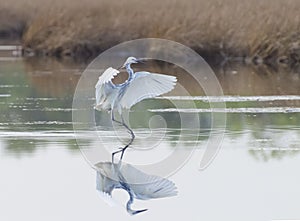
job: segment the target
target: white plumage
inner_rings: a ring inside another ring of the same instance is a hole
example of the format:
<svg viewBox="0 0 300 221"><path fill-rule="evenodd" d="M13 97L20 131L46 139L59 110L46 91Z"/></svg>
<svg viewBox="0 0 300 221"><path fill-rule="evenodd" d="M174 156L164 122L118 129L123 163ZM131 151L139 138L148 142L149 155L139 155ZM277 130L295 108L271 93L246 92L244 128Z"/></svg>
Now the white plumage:
<svg viewBox="0 0 300 221"><path fill-rule="evenodd" d="M112 79L119 73L121 73L119 71L111 67L109 67L109 68L105 70L103 74L100 76L98 81L95 87L96 89L96 104L95 108L98 110L111 110L112 106L112 103L117 95L118 89L112 82Z"/></svg>
<svg viewBox="0 0 300 221"><path fill-rule="evenodd" d="M175 87L177 79L173 76L165 75L156 73L152 73L144 71L134 73L134 72L130 65L138 62L143 59L137 59L133 57L129 57L121 68L125 67L129 75L128 79L124 83L120 84L114 84L112 81L116 75L120 74L120 71L111 67L105 70L103 74L99 78L98 82L95 86L96 90L96 102L95 109L100 110L111 111L111 120L121 124L130 132L131 136L131 140L125 147L118 151L113 153L112 158L113 159L115 153L122 152L120 159L122 160L123 155L125 150L131 145L135 137L133 132L125 123L123 119L122 113L122 109L130 109L132 106L141 101L148 98L152 98L169 92ZM122 122L115 120L114 115L114 110L117 110L121 116Z"/></svg>
<svg viewBox="0 0 300 221"><path fill-rule="evenodd" d="M116 85L112 82L113 78L120 72L110 66L100 77L95 87L96 89L96 104L95 108L98 110L107 110L109 111L117 108L119 112L122 109L129 109L135 104L145 99L150 98L156 97L163 94L170 92L174 87L177 81L176 77L156 73L144 72L137 72L133 75L132 79L128 80L122 84Z"/></svg>
<svg viewBox="0 0 300 221"><path fill-rule="evenodd" d="M111 197L112 191L119 188L126 190L130 196L130 198L127 204L127 209L130 214L135 214L146 210L141 210L135 211L131 209L131 205L134 199L146 200L151 199L169 197L177 195L177 189L174 183L168 179L152 175L147 174L137 169L129 164L115 164L108 162L103 163L99 163L94 166L97 171L97 189L101 194L105 201L111 205L114 203Z"/></svg>
<svg viewBox="0 0 300 221"><path fill-rule="evenodd" d="M156 97L163 94L170 92L174 87L177 81L176 77L161 74L146 72L135 72L133 79L127 87L125 93L121 99L120 102L122 108L130 109L133 105L145 99L150 98Z"/></svg>

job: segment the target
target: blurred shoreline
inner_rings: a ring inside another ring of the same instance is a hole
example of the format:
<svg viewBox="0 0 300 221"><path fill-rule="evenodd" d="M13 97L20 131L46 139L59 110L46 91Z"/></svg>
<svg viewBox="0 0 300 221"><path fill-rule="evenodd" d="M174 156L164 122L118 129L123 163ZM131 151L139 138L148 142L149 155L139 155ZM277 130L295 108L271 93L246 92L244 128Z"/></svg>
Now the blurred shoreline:
<svg viewBox="0 0 300 221"><path fill-rule="evenodd" d="M121 42L141 38L162 38L176 41L192 48L204 58L212 63L220 63L228 61L235 61L247 63L264 64L271 66L280 64L292 67L300 64L300 18L297 14L300 10L300 2L296 0L265 0L261 1L257 0L249 1L229 0L223 1L219 0L203 1L189 0L183 1L167 0L163 2L156 0L150 2L133 0L129 1L88 0L83 4L80 0L45 1L31 0L27 1L17 0L12 3L1 0L0 13L0 44L22 44L24 56L37 56L68 57L85 60L92 59L105 50Z"/></svg>

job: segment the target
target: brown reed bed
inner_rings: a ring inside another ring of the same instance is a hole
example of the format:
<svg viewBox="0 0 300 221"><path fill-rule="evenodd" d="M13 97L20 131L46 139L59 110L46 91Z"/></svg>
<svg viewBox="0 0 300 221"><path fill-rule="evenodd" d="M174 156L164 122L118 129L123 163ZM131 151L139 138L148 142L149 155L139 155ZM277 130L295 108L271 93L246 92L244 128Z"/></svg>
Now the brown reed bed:
<svg viewBox="0 0 300 221"><path fill-rule="evenodd" d="M92 58L102 51L118 43L129 40L147 37L158 37L177 41L194 49L207 59L218 60L241 60L248 62L271 64L275 63L296 64L300 62L300 0L254 0L250 1L242 0L187 0L183 1L169 0L164 1L154 0L150 1L134 0L88 0L84 1L76 0L47 1L31 0L25 1L17 0L10 3L2 4L0 8L1 12L13 14L13 19L5 20L5 16L1 16L0 24L7 23L12 31L17 24L16 32L21 36L22 43L27 50L39 55L60 56L67 56L83 58Z"/></svg>

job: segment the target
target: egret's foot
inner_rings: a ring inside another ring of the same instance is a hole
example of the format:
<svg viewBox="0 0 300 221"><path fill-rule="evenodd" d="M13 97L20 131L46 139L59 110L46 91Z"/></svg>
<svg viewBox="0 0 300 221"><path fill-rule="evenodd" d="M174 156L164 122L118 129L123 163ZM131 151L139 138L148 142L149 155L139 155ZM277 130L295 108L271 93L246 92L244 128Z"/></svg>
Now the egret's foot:
<svg viewBox="0 0 300 221"><path fill-rule="evenodd" d="M118 148L121 149L112 153L112 162L114 165L114 158L115 154L119 153L123 150L120 150L123 148Z"/></svg>
<svg viewBox="0 0 300 221"><path fill-rule="evenodd" d="M126 150L129 146L129 145L124 146L126 147L120 147L119 150L116 151L112 153L112 163L114 163L114 158L115 154L121 153L120 160L121 162L123 158L123 156Z"/></svg>

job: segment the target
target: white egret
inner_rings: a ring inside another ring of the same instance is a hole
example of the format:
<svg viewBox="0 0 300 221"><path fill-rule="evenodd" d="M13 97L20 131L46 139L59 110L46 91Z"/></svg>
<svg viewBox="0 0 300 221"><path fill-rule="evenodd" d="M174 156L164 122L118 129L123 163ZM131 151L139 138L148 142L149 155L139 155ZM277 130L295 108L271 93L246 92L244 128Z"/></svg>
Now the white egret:
<svg viewBox="0 0 300 221"><path fill-rule="evenodd" d="M121 156L120 159L122 160L124 152L132 143L135 137L133 132L125 122L122 115L122 109L129 109L135 104L142 100L155 97L171 91L174 87L177 80L175 76L172 76L155 73L145 72L147 71L136 72L135 73L131 67L131 64L137 63L146 59L138 59L134 57L128 57L125 63L121 68L126 68L129 75L128 79L124 83L120 84L114 84L112 81L116 75L120 73L120 71L111 67L107 68L104 72L100 77L95 87L96 89L96 104L95 109L100 110L111 111L111 119L116 122L122 125L129 131L131 135L131 139L129 143L124 147L117 151L112 154L112 162L114 158L114 154L121 152ZM121 122L115 119L114 114L115 108L121 116Z"/></svg>
<svg viewBox="0 0 300 221"><path fill-rule="evenodd" d="M122 163L114 164L109 162L97 163L94 168L97 170L97 178L96 182L97 186L97 190L101 193L102 198L109 204L113 204L112 195L112 191L115 189L123 189L128 192L130 198L129 199L126 205L127 212L132 215L147 211L147 209L137 210L132 210L131 206L135 198L136 199L145 200L158 198L162 198L169 197L177 195L177 189L174 183L168 179L152 175L147 174L137 169L131 165Z"/></svg>

